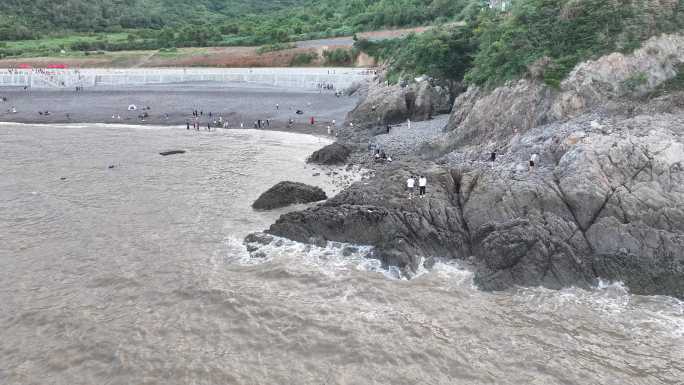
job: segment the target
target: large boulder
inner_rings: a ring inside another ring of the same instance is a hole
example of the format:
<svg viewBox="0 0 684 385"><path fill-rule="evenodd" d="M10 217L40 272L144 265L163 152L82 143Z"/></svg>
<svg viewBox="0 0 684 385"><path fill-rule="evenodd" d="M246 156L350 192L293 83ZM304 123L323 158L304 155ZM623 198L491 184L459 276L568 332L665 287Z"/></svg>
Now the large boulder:
<svg viewBox="0 0 684 385"><path fill-rule="evenodd" d="M315 152L308 158L307 162L310 163L325 165L331 165L344 164L351 153L351 150L347 147L337 142L335 142Z"/></svg>
<svg viewBox="0 0 684 385"><path fill-rule="evenodd" d="M450 91L446 88L433 84L426 79L406 86L396 85L371 84L366 95L348 115L347 120L353 123L356 127L364 129L405 122L408 118L415 121L429 120L433 115L450 113L452 107Z"/></svg>
<svg viewBox="0 0 684 385"><path fill-rule="evenodd" d="M253 203L252 208L259 210L269 210L284 207L293 204L308 203L315 202L327 199L326 193L318 187L308 185L300 183L285 181L277 184L265 192Z"/></svg>

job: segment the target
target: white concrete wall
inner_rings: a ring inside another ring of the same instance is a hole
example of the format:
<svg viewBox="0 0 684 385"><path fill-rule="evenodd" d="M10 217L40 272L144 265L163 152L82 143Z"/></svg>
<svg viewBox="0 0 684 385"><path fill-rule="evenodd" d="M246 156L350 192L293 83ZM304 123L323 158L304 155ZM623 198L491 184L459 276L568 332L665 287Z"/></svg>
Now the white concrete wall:
<svg viewBox="0 0 684 385"><path fill-rule="evenodd" d="M87 87L182 83L187 82L240 82L271 86L279 86L291 88L317 89L319 84L331 84L337 89L343 89L355 82L372 76L372 71L366 69L350 68L214 68L145 68L141 69L59 69L38 71L29 69L21 70L12 70L0 69L0 86L29 86L35 88L73 88L77 86Z"/></svg>

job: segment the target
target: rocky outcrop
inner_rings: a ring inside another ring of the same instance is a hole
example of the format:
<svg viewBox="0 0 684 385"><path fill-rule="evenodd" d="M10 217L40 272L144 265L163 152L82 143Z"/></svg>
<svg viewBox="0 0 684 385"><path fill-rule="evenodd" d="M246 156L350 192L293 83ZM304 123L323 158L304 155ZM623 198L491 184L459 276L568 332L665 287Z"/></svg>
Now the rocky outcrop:
<svg viewBox="0 0 684 385"><path fill-rule="evenodd" d="M286 181L277 184L265 192L253 203L252 208L259 210L269 210L284 207L292 204L307 203L315 202L327 199L325 192L320 188L300 183Z"/></svg>
<svg viewBox="0 0 684 385"><path fill-rule="evenodd" d="M381 84L371 84L365 96L353 111L347 116L347 121L353 123L355 127L365 129L404 122L408 119L417 121L426 120L437 114L442 114L450 112L452 106L450 93L448 89L437 85L433 85L428 79L404 87L397 85L386 86Z"/></svg>
<svg viewBox="0 0 684 385"><path fill-rule="evenodd" d="M345 163L352 151L346 146L337 142L335 142L315 152L308 158L307 162L310 163L325 165L336 165Z"/></svg>
<svg viewBox="0 0 684 385"><path fill-rule="evenodd" d="M408 277L418 270L423 258L442 257L459 259L475 272L475 283L483 289L498 290L518 285L560 288L571 286L588 287L600 279L621 281L635 293L669 295L684 299L684 119L682 91L677 87L653 97L653 91L681 70L684 41L679 34L654 38L632 55L613 55L579 65L557 90L526 78L488 92L473 87L457 99L446 134L430 145L440 151L420 151L425 159L406 158L378 169L373 179L356 184L319 206L300 212L286 214L270 227L269 233L304 242L338 241L374 245L374 256L388 265L398 265ZM409 200L403 186L408 175L428 175L428 197ZM541 156L535 167L529 168L528 161L533 153ZM488 162L490 149L497 148L496 162Z"/></svg>
<svg viewBox="0 0 684 385"><path fill-rule="evenodd" d="M451 132L449 143L454 147L470 144L504 140L517 132L522 132L558 119L552 114L553 102L557 93L549 87L539 83L527 80L522 80L506 86L497 88L488 94L476 87L471 87L457 98L447 128Z"/></svg>
<svg viewBox="0 0 684 385"><path fill-rule="evenodd" d="M635 115L635 110L641 103L640 99L664 82L676 76L684 61L684 35L677 34L655 37L645 42L641 48L630 54L613 53L597 60L580 63L560 85L560 89L554 89L538 81L527 79L516 81L488 92L473 86L455 100L450 121L446 128L450 136L442 145L449 150L468 145L478 145L498 143L509 139L517 132L522 133L537 126L553 122L566 120L597 109L606 111L610 114Z"/></svg>
<svg viewBox="0 0 684 385"><path fill-rule="evenodd" d="M596 116L584 116L563 124L557 123L535 128L511 142L507 152L499 157L495 166L478 160L473 154L454 153L435 163L406 163L381 170L368 184L359 183L323 204L305 211L283 215L270 229L270 233L305 242L316 239L375 245L375 256L388 264L401 266L407 275L416 270L422 257L448 257L466 260L476 272L475 281L483 289L502 289L516 285L540 285L552 288L591 285L598 278L623 281L635 293L673 295L684 299L684 135L684 117L666 114L618 120L596 120ZM427 172L429 181L428 198L408 200L403 188L406 176ZM526 161L531 153L541 153L541 167L528 171Z"/></svg>

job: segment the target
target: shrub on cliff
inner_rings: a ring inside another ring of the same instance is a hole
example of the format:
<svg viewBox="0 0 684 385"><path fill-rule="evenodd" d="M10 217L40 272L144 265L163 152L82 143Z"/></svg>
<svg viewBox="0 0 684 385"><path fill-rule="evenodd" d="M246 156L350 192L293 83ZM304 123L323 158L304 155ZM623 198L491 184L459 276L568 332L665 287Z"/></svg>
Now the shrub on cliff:
<svg viewBox="0 0 684 385"><path fill-rule="evenodd" d="M489 10L482 13L477 23L475 31L480 47L474 58L473 65L466 77L467 81L480 85L496 85L508 80L519 78L526 74L530 65L545 57L550 59L541 76L547 84L556 85L580 62L615 51L629 52L640 46L641 42L654 35L684 29L684 0L677 0L670 2L656 2L645 0L517 0L513 5L509 13L501 13Z"/></svg>

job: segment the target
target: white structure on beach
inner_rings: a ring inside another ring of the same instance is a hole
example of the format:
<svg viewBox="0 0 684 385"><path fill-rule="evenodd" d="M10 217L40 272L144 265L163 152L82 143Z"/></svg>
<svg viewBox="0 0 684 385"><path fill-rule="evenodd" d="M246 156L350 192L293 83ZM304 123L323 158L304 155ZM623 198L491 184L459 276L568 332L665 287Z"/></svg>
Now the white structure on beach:
<svg viewBox="0 0 684 385"><path fill-rule="evenodd" d="M374 71L360 68L140 68L138 69L44 69L0 69L0 86L43 88L64 88L108 86L122 86L195 82L251 83L259 85L306 89L316 89L322 86L331 85L336 89L345 89L355 82L366 79L374 75Z"/></svg>

